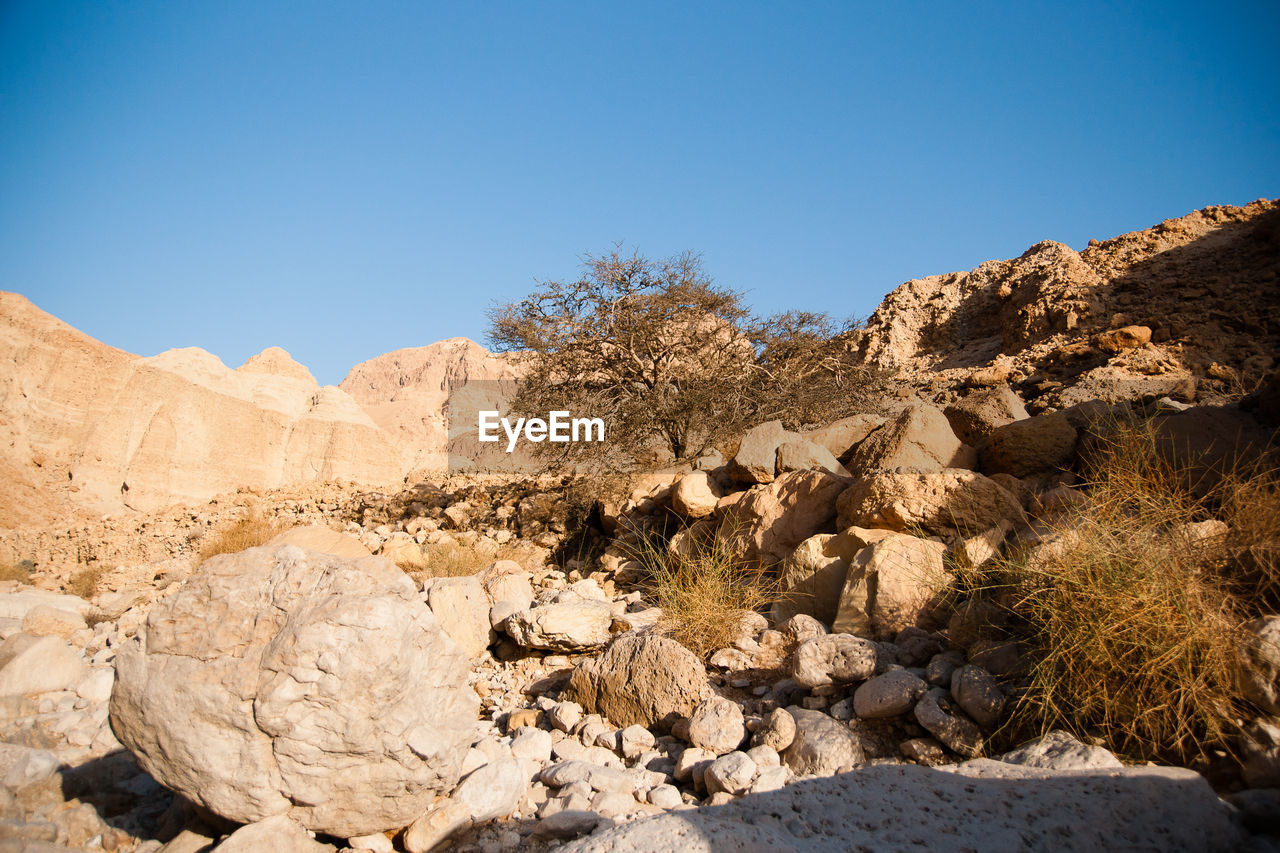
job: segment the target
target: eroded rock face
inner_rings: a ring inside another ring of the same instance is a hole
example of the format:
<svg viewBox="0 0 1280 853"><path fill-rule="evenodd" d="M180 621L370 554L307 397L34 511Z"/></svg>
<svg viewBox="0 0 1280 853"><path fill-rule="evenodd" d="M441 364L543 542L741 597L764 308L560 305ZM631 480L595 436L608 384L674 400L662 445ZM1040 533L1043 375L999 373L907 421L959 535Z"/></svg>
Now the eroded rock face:
<svg viewBox="0 0 1280 853"><path fill-rule="evenodd" d="M824 471L797 471L781 475L771 483L751 490L731 508L720 525L721 535L728 537L733 552L745 560L771 565L786 559L801 542L821 531L835 517L835 500L849 484L849 479Z"/></svg>
<svg viewBox="0 0 1280 853"><path fill-rule="evenodd" d="M839 528L843 529L849 526L876 527L902 531L908 527L918 527L930 533L958 533L964 536L971 536L1000 525L1003 521L1020 519L1024 513L1017 497L990 479L975 472L958 469L947 469L932 473L901 473L878 471L857 481L841 495L837 504Z"/></svg>
<svg viewBox="0 0 1280 853"><path fill-rule="evenodd" d="M287 546L277 549L263 547L211 559L175 593L155 605L137 638L117 651L117 682L110 704L112 729L148 772L166 786L223 817L247 824L282 814L315 831L347 838L405 826L425 811L437 794L453 789L472 735L479 700L466 684L467 660L419 598L411 580L392 564L379 558L349 560Z"/></svg>
<svg viewBox="0 0 1280 853"><path fill-rule="evenodd" d="M953 466L962 466L969 458L964 452L962 443L941 411L931 406L918 404L906 407L899 415L869 435L856 449L847 467L856 474L873 469L913 468L925 471L934 471Z"/></svg>

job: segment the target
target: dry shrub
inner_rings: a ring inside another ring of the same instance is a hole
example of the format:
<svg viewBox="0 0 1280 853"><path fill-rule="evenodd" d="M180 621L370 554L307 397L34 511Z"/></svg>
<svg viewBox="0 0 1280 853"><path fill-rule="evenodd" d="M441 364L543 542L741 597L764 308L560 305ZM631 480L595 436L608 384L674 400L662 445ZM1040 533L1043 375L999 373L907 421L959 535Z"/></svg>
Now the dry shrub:
<svg viewBox="0 0 1280 853"><path fill-rule="evenodd" d="M777 581L764 570L744 564L734 557L726 545L729 536L712 536L701 540L690 540L677 554L659 539L647 537L631 548L631 557L642 565L649 591L664 613L657 628L702 658L731 644L738 630L743 611L755 611L776 598Z"/></svg>
<svg viewBox="0 0 1280 853"><path fill-rule="evenodd" d="M435 544L424 544L422 548L427 569L408 564L397 564L408 574L416 578L433 577L459 577L473 575L499 560L512 560L524 564L529 559L529 553L517 545L511 544L501 545L496 552L482 551L454 542L447 541Z"/></svg>
<svg viewBox="0 0 1280 853"><path fill-rule="evenodd" d="M92 600L98 592L103 575L103 570L99 567L87 567L75 573L64 586L64 590L85 600Z"/></svg>
<svg viewBox="0 0 1280 853"><path fill-rule="evenodd" d="M283 531L284 527L275 520L265 518L259 509L251 507L245 516L237 520L212 531L204 537L200 549L200 560L203 561L220 554L237 553L246 549L262 545Z"/></svg>
<svg viewBox="0 0 1280 853"><path fill-rule="evenodd" d="M1053 523L1055 538L1050 544L1002 563L1003 574L1012 588L1013 611L1021 621L1031 652L1030 682L1013 716L1014 730L1062 728L1102 735L1115 750L1137 757L1187 762L1211 749L1229 748L1240 717L1236 679L1241 662L1239 625L1257 611L1239 581L1227 537L1196 537L1185 525L1208 519L1211 508L1225 515L1235 537L1247 540L1274 571L1277 524L1275 477L1262 473L1228 479L1219 494L1198 501L1187 492L1185 475L1161 459L1151 427L1141 424L1118 427L1098 443L1087 477L1087 502ZM1269 500L1269 513L1248 512L1262 496Z"/></svg>
<svg viewBox="0 0 1280 853"><path fill-rule="evenodd" d="M15 563L0 562L0 581L16 581L22 583L28 583L33 566L31 562L26 560Z"/></svg>

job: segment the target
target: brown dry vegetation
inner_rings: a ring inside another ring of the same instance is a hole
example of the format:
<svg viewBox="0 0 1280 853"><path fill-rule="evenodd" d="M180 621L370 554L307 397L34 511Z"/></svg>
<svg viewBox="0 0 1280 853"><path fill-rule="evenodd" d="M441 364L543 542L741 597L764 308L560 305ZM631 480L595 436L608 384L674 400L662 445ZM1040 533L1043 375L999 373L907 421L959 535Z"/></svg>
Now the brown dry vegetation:
<svg viewBox="0 0 1280 853"><path fill-rule="evenodd" d="M98 567L87 567L75 573L64 587L65 591L86 600L92 600L98 592L103 576L103 570Z"/></svg>
<svg viewBox="0 0 1280 853"><path fill-rule="evenodd" d="M1152 430L1142 424L1118 427L1100 443L1087 477L1087 501L1053 523L1051 544L1001 562L996 581L1032 654L1029 684L1017 706L1010 727L1018 733L1064 727L1083 735L1100 735L1116 751L1138 758L1192 761L1214 749L1230 749L1242 717L1238 687L1242 623L1262 611L1280 587L1276 556L1280 537L1280 492L1274 472L1256 469L1227 476L1210 497L1195 500L1186 489L1186 475L1162 460ZM1228 525L1227 535L1189 526L1214 517Z"/></svg>
<svg viewBox="0 0 1280 853"><path fill-rule="evenodd" d="M16 581L24 583L29 582L31 568L29 564L25 564L21 562L17 563L0 562L0 581Z"/></svg>
<svg viewBox="0 0 1280 853"><path fill-rule="evenodd" d="M277 521L265 518L259 509L251 508L243 518L209 532L200 543L200 561L206 560L219 554L236 553L265 543L284 530Z"/></svg>
<svg viewBox="0 0 1280 853"><path fill-rule="evenodd" d="M406 573L416 578L433 577L457 577L473 575L495 562L501 560L513 560L520 563L528 555L520 549L512 545L501 545L497 552L482 552L470 547L453 542L446 542L438 544L426 544L422 546L426 562L428 567L425 571L419 567L407 564L398 564Z"/></svg>
<svg viewBox="0 0 1280 853"><path fill-rule="evenodd" d="M737 633L743 611L756 611L777 597L777 581L766 570L744 566L725 545L729 538L716 536L706 541L692 542L683 554L673 553L661 540L647 537L631 549L631 557L642 565L651 596L662 609L663 617L657 628L703 658L717 650L730 646Z"/></svg>

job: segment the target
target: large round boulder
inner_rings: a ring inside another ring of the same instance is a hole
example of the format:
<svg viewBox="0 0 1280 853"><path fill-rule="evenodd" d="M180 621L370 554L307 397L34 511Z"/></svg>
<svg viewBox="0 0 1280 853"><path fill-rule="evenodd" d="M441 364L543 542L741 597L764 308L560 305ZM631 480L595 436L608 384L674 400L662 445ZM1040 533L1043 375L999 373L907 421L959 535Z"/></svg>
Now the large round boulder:
<svg viewBox="0 0 1280 853"><path fill-rule="evenodd" d="M154 778L196 803L239 823L252 823L282 814L317 832L350 838L405 826L425 811L438 794L453 790L476 721L478 698L467 686L467 660L419 598L411 579L383 558L349 559L288 547L265 546L210 559L173 594L154 605L137 637L119 648L109 717L115 734Z"/></svg>

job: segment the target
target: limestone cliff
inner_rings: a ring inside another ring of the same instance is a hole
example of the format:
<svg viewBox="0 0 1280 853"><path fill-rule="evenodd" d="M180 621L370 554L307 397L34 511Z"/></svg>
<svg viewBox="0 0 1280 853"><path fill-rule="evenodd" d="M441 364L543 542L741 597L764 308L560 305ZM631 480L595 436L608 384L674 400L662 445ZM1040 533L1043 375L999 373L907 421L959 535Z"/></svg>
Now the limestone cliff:
<svg viewBox="0 0 1280 853"><path fill-rule="evenodd" d="M0 302L0 474L9 484L0 500L0 528L38 522L77 507L96 513L152 509L176 503L201 501L239 487L271 488L290 483L347 479L368 484L390 484L403 479L397 450L353 399L335 386L320 387L307 370L278 348L271 348L234 371L206 351L189 347L145 359L105 345L42 311L19 294L1 293Z"/></svg>

